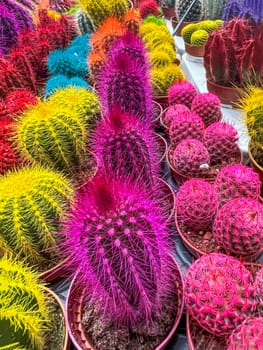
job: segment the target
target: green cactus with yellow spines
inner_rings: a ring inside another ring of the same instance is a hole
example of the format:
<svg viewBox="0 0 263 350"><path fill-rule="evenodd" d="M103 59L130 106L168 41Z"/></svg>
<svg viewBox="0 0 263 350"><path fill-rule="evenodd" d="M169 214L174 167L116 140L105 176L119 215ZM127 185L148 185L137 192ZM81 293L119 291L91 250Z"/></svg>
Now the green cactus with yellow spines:
<svg viewBox="0 0 263 350"><path fill-rule="evenodd" d="M150 52L149 55L150 61L153 66L158 67L163 67L168 65L174 62L176 58L176 52L172 46L168 44L167 44L162 45L159 49L158 47Z"/></svg>
<svg viewBox="0 0 263 350"><path fill-rule="evenodd" d="M214 21L216 24L216 29L222 28L224 24L224 21L220 19L218 19Z"/></svg>
<svg viewBox="0 0 263 350"><path fill-rule="evenodd" d="M61 174L37 166L32 168L26 167L17 171L9 172L0 177L0 234L1 238L0 243L0 249L7 253L20 256L32 265L39 265L44 263L48 258L44 251L49 250L57 246L58 241L57 234L61 228L60 222L64 220L69 206L73 196L73 189L71 183Z"/></svg>
<svg viewBox="0 0 263 350"><path fill-rule="evenodd" d="M175 64L171 64L164 67L158 68L155 67L151 69L151 82L154 96L165 96L168 94L168 90L170 86L177 82L185 80L185 77L181 67Z"/></svg>
<svg viewBox="0 0 263 350"><path fill-rule="evenodd" d="M197 30L197 24L192 23L187 25L182 29L181 33L183 38L186 43L190 44L191 37L193 33Z"/></svg>
<svg viewBox="0 0 263 350"><path fill-rule="evenodd" d="M147 35L143 36L143 41L145 44L146 48L150 51L158 47L163 45L163 43L169 43L175 50L175 45L174 40L169 31L168 32L164 29L158 31L146 34Z"/></svg>
<svg viewBox="0 0 263 350"><path fill-rule="evenodd" d="M147 24L148 23L153 23L157 25L166 26L166 23L164 19L159 17L157 17L153 15L151 15L147 16L143 21L142 24L143 26Z"/></svg>
<svg viewBox="0 0 263 350"><path fill-rule="evenodd" d="M15 126L15 140L18 150L23 158L31 162L44 165L64 172L71 175L75 168L82 166L86 153L87 134L88 130L82 116L73 109L65 105L62 109L61 105L56 105L53 103L39 101L38 103L27 110L17 119Z"/></svg>
<svg viewBox="0 0 263 350"><path fill-rule="evenodd" d="M44 347L47 327L50 317L49 313L50 311L47 305L47 298L45 294L44 286L38 280L35 274L27 267L26 267L19 261L3 256L0 261L0 349L33 350L42 350Z"/></svg>
<svg viewBox="0 0 263 350"><path fill-rule="evenodd" d="M202 21L198 23L197 24L197 29L200 30L204 30L209 33L211 33L218 28L218 23L217 25L216 21L208 20L204 20L206 21Z"/></svg>
<svg viewBox="0 0 263 350"><path fill-rule="evenodd" d="M67 108L75 112L81 116L87 127L94 123L100 113L100 106L98 97L95 92L82 88L71 86L66 88L57 90L49 97L48 102L49 104L53 104L62 108L66 107Z"/></svg>
<svg viewBox="0 0 263 350"><path fill-rule="evenodd" d="M148 34L155 32L165 31L166 33L170 33L165 23L157 23L153 21L149 21L151 22L143 22L140 27L139 32L142 38Z"/></svg>
<svg viewBox="0 0 263 350"><path fill-rule="evenodd" d="M203 46L207 41L209 37L209 34L204 30L201 29L196 31L192 34L190 42L192 46Z"/></svg>

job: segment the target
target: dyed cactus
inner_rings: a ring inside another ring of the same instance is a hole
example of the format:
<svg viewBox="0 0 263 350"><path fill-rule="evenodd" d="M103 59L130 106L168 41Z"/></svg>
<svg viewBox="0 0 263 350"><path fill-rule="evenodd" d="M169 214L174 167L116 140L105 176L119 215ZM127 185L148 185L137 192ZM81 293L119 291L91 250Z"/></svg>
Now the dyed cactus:
<svg viewBox="0 0 263 350"><path fill-rule="evenodd" d="M262 266L258 272L257 271L255 282L257 292L257 296L259 303L259 304L262 309L263 299L263 268Z"/></svg>
<svg viewBox="0 0 263 350"><path fill-rule="evenodd" d="M241 12L241 16L248 17L252 18L251 19L257 23L259 23L263 18L263 9L261 0L243 0L242 3Z"/></svg>
<svg viewBox="0 0 263 350"><path fill-rule="evenodd" d="M260 192L260 180L258 174L254 172L251 168L241 164L237 164L224 167L218 174L215 181L215 187L219 197L220 205L224 205L228 201L240 197L247 197L255 199L258 199Z"/></svg>
<svg viewBox="0 0 263 350"><path fill-rule="evenodd" d="M209 35L206 30L203 30L201 29L194 32L191 37L190 44L194 46L203 46L207 42Z"/></svg>
<svg viewBox="0 0 263 350"><path fill-rule="evenodd" d="M10 172L5 175L0 177L0 192L1 196L0 217L0 223L1 241L4 242L3 250L5 246L15 254L19 256L32 265L38 265L45 260L45 250L53 248L57 245L58 241L57 232L61 229L60 224L61 220L65 218L66 211L73 192L71 185L62 175L39 167L32 168L24 168L18 171Z"/></svg>
<svg viewBox="0 0 263 350"><path fill-rule="evenodd" d="M178 82L174 84L169 88L168 93L168 101L170 105L175 104L182 104L189 108L191 108L192 102L195 97L197 93L195 86L190 82L186 81L181 81L183 82Z"/></svg>
<svg viewBox="0 0 263 350"><path fill-rule="evenodd" d="M228 0L225 5L223 11L223 15L222 17L224 21L228 21L234 18L240 17L241 13L242 1L244 0Z"/></svg>
<svg viewBox="0 0 263 350"><path fill-rule="evenodd" d="M205 0L197 0L196 2L187 16L186 15L185 21L188 22L199 21L203 19L205 15ZM175 0L175 7L177 20L179 21L187 10L190 5L191 5L192 1L193 0Z"/></svg>
<svg viewBox="0 0 263 350"><path fill-rule="evenodd" d="M193 33L197 30L197 24L193 23L191 23L187 25L183 28L182 29L182 36L185 42L189 44L190 44L191 40L191 37Z"/></svg>
<svg viewBox="0 0 263 350"><path fill-rule="evenodd" d="M227 164L232 161L236 162L236 158L240 153L237 143L238 139L238 134L235 128L231 125L227 123L223 122L217 122L212 124L205 130L204 135L204 143L210 155L211 161L211 165L218 165L224 162Z"/></svg>
<svg viewBox="0 0 263 350"><path fill-rule="evenodd" d="M225 4L226 4L227 0L220 0L215 2L214 0L206 0L206 4L207 18L211 19L209 20L214 20L221 19L222 17L223 12Z"/></svg>
<svg viewBox="0 0 263 350"><path fill-rule="evenodd" d="M129 178L133 181L142 181L143 183L152 185L154 181L154 176L158 176L158 166L157 147L152 132L149 127L139 122L137 118L124 113L117 109L113 109L109 115L98 123L93 138L93 149L98 159L99 165L108 173L116 174L119 176L124 176Z"/></svg>
<svg viewBox="0 0 263 350"><path fill-rule="evenodd" d="M203 172L203 168L207 168L210 163L210 157L208 151L202 142L196 139L189 138L182 141L178 144L174 150L173 155L173 166L176 171L188 177L196 177L201 176Z"/></svg>
<svg viewBox="0 0 263 350"><path fill-rule="evenodd" d="M57 75L48 79L46 85L45 92L45 97L47 98L53 94L53 93L59 89L63 89L70 86L75 86L75 87L88 89L90 86L84 79L76 77L69 78L63 75Z"/></svg>
<svg viewBox="0 0 263 350"><path fill-rule="evenodd" d="M150 15L157 16L158 16L159 12L158 5L155 0L144 0L139 3L138 7L140 14L141 18L143 19Z"/></svg>
<svg viewBox="0 0 263 350"><path fill-rule="evenodd" d="M87 137L87 131L84 120L76 111L66 107L57 106L53 103L44 103L39 101L37 105L28 110L17 120L16 129L16 140L18 149L23 157L29 161L39 163L54 169L57 169L71 174L75 167L80 166L84 161Z"/></svg>
<svg viewBox="0 0 263 350"><path fill-rule="evenodd" d="M32 19L29 12L19 1L13 0L2 0L3 5L8 9L9 13L12 13L15 17L18 24L19 32L23 32L24 31L33 29L33 24Z"/></svg>
<svg viewBox="0 0 263 350"><path fill-rule="evenodd" d="M100 79L98 83L98 90L105 116L109 113L113 106L118 106L123 112L127 112L136 117L142 120L149 121L151 120L151 91L148 76L144 69L127 54L122 52L117 54L115 58L108 61L103 68Z"/></svg>
<svg viewBox="0 0 263 350"><path fill-rule="evenodd" d="M200 30L204 30L208 33L210 33L217 29L218 27L218 23L217 25L216 21L208 20L204 20L206 21L202 21L198 23L197 24L197 29Z"/></svg>
<svg viewBox="0 0 263 350"><path fill-rule="evenodd" d="M249 198L241 197L229 201L219 209L213 227L213 235L219 246L225 249L226 252L230 252L238 256L249 256L260 252L263 248L263 205L256 200Z"/></svg>
<svg viewBox="0 0 263 350"><path fill-rule="evenodd" d="M213 221L216 215L218 206L218 199L217 194L214 187L209 183L203 180L197 179L192 179L185 182L179 189L176 195L176 212L178 220L182 222L189 228L196 231L203 230L208 230L212 228Z"/></svg>
<svg viewBox="0 0 263 350"><path fill-rule="evenodd" d="M155 96L166 96L168 93L169 88L176 82L180 82L185 80L185 77L183 72L181 68L175 64L171 64L162 68L155 68L151 69L151 81L153 89L153 91Z"/></svg>
<svg viewBox="0 0 263 350"><path fill-rule="evenodd" d="M34 105L37 103L37 98L31 91L24 89L19 89L13 91L7 95L6 99L4 102L4 106L5 106L3 115L1 115L0 120L9 121L13 120L14 117L19 114L23 111L27 109L29 106Z"/></svg>
<svg viewBox="0 0 263 350"><path fill-rule="evenodd" d="M181 104L176 104L167 108L167 109L162 118L163 122L168 129L171 125L174 119L175 119L180 115L182 114L183 115L190 113L190 111L185 105Z"/></svg>
<svg viewBox="0 0 263 350"><path fill-rule="evenodd" d="M0 302L0 349L43 349L46 341L45 338L46 327L49 320L49 311L45 294L44 287L38 280L34 273L20 262L5 256L0 259L0 277L1 281Z"/></svg>
<svg viewBox="0 0 263 350"><path fill-rule="evenodd" d="M203 328L209 332L222 337L231 333L247 317L252 316L256 306L255 295L255 288L253 285L253 278L250 272L244 266L241 262L234 258L223 254L213 253L203 256L194 262L187 271L185 278L185 300L187 309L193 319ZM228 306L226 309L224 305Z"/></svg>
<svg viewBox="0 0 263 350"><path fill-rule="evenodd" d="M0 98L6 98L7 95L12 91L19 88L24 88L25 86L25 79L27 79L27 77L23 77L20 73L9 60L2 58L0 58L0 69L1 73L0 88Z"/></svg>
<svg viewBox="0 0 263 350"><path fill-rule="evenodd" d="M247 350L252 346L256 349L261 349L263 346L263 330L262 326L263 322L263 317L252 317L244 320L241 325L238 326L233 332L229 338L227 348L227 350Z"/></svg>
<svg viewBox="0 0 263 350"><path fill-rule="evenodd" d="M130 9L125 15L123 19L123 23L125 28L130 32L137 35L138 33L139 35L139 30L141 23L141 18L139 14L135 9Z"/></svg>
<svg viewBox="0 0 263 350"><path fill-rule="evenodd" d="M13 46L17 43L17 39L19 34L19 26L17 21L13 13L9 12L9 11L6 7L1 4L0 7L0 23L2 34L1 32L0 43L0 49L1 55L8 53L8 52L12 46Z"/></svg>
<svg viewBox="0 0 263 350"><path fill-rule="evenodd" d="M203 138L205 127L203 122L201 118L197 114L189 113L184 113L178 115L171 123L169 130L169 135L172 146L177 146L180 142L188 138L200 140L200 142Z"/></svg>
<svg viewBox="0 0 263 350"><path fill-rule="evenodd" d="M169 258L170 244L167 230L162 214L162 209L156 201L150 198L143 188L121 179L115 179L109 174L100 174L93 179L79 197L68 221L65 233L66 239L63 250L66 256L71 256L69 266L79 272L78 284L82 287L84 286L91 303L95 302L105 320L111 320L114 326L128 326L138 330L142 323L147 327L151 325L154 315L158 314L163 306L163 302L170 304L167 295L171 290L171 279Z"/></svg>
<svg viewBox="0 0 263 350"><path fill-rule="evenodd" d="M200 93L195 96L192 102L191 107L191 111L194 113L198 114L202 119L206 127L207 127L213 123L218 122L222 119L221 103L219 99L216 95L215 95L211 93Z"/></svg>
<svg viewBox="0 0 263 350"><path fill-rule="evenodd" d="M173 63L175 61L176 57L176 53L173 47L172 48L168 42L167 47L164 51L163 46L158 47L152 50L151 51L149 54L151 65L157 68L161 68Z"/></svg>

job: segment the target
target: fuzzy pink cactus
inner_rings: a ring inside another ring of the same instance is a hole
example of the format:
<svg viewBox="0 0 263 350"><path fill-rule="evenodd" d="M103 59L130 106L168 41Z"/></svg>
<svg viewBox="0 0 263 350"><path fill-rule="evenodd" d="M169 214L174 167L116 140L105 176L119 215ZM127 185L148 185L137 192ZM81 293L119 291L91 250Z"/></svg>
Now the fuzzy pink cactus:
<svg viewBox="0 0 263 350"><path fill-rule="evenodd" d="M176 105L169 106L165 111L163 114L162 119L164 125L168 128L170 127L173 120L179 115L189 114L190 112L190 111L185 105L181 104L174 104Z"/></svg>
<svg viewBox="0 0 263 350"><path fill-rule="evenodd" d="M184 113L176 116L172 122L169 129L169 135L172 146L176 146L183 140L190 138L201 140L203 139L203 136L205 131L205 127L203 122L201 118L197 115L193 113Z"/></svg>
<svg viewBox="0 0 263 350"><path fill-rule="evenodd" d="M197 114L202 118L205 125L207 127L213 123L220 121L222 117L221 107L221 103L218 97L215 95L211 93L201 93L197 95L196 95L192 102L191 109L192 112Z"/></svg>
<svg viewBox="0 0 263 350"><path fill-rule="evenodd" d="M210 159L208 151L202 142L196 139L189 139L184 140L179 143L174 150L173 155L173 166L175 170L184 175L190 177L195 177L199 176L203 173L203 169L208 167L210 163Z"/></svg>
<svg viewBox="0 0 263 350"><path fill-rule="evenodd" d="M102 119L97 125L93 139L93 149L98 159L99 167L103 167L107 173L110 172L120 175L130 177L131 180L136 181L140 180L146 183L152 184L155 176L157 176L159 170L158 165L157 147L152 130L146 125L139 121L138 118L129 115L129 114L121 112L119 108L114 108L106 118Z"/></svg>
<svg viewBox="0 0 263 350"><path fill-rule="evenodd" d="M263 307L263 265L260 270L257 273L255 282L259 304L261 307L262 309Z"/></svg>
<svg viewBox="0 0 263 350"><path fill-rule="evenodd" d="M224 163L228 164L231 160L235 160L237 156L240 152L237 144L238 138L238 134L235 128L231 125L227 123L223 122L217 122L212 124L205 130L204 135L204 143L210 155L211 161L211 165L216 165Z"/></svg>
<svg viewBox="0 0 263 350"><path fill-rule="evenodd" d="M240 350L259 349L257 350L263 349L263 317L252 317L246 319L234 330L229 339L228 342L227 350Z"/></svg>
<svg viewBox="0 0 263 350"><path fill-rule="evenodd" d="M215 181L215 187L219 197L220 206L224 204L228 201L235 198L242 197L248 197L256 199L260 196L260 188L261 184L260 182L259 175L250 168L242 164L236 164L234 165L229 165L223 168L218 174Z"/></svg>
<svg viewBox="0 0 263 350"><path fill-rule="evenodd" d="M150 325L154 316L161 310L165 299L170 292L173 285L171 275L169 254L170 250L170 241L162 210L157 201L142 188L125 180L115 179L109 174L98 174L83 190L78 197L72 214L67 223L65 233L64 254L71 257L68 263L70 267L79 272L77 283L84 288L91 302L96 303L105 319L111 320L116 327L126 325L132 327L138 327L142 321L144 325Z"/></svg>
<svg viewBox="0 0 263 350"><path fill-rule="evenodd" d="M185 278L185 295L186 307L192 318L196 320L202 328L219 336L227 336L247 317L251 316L255 310L256 306L255 295L255 288L253 285L253 279L252 275L241 262L234 258L223 254L212 253L203 256L194 262L187 271Z"/></svg>
<svg viewBox="0 0 263 350"><path fill-rule="evenodd" d="M213 225L213 235L219 246L223 248L227 251L239 256L247 256L259 253L263 248L263 205L255 199L241 197L229 201L219 209Z"/></svg>
<svg viewBox="0 0 263 350"><path fill-rule="evenodd" d="M191 179L187 181L180 187L176 196L176 208L178 220L183 222L186 226L196 231L208 229L212 229L212 224L217 212L218 204L218 200L216 192L213 185L203 180L199 179Z"/></svg>
<svg viewBox="0 0 263 350"><path fill-rule="evenodd" d="M197 92L195 87L191 82L185 81L181 81L183 82L177 82L175 83L169 88L168 93L168 101L170 105L177 104L182 104L189 108L191 108L192 102L197 95Z"/></svg>

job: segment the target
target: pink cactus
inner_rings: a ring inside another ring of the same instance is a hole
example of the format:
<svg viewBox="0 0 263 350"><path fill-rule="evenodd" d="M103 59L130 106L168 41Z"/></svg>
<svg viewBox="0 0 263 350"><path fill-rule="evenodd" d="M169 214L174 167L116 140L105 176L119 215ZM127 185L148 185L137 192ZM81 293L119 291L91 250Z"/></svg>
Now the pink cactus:
<svg viewBox="0 0 263 350"><path fill-rule="evenodd" d="M251 168L241 164L236 164L234 165L229 165L225 167L221 170L217 176L214 184L219 197L220 205L224 205L227 201L240 197L248 197L258 199L260 192L260 188L261 184L260 182L259 175L251 169Z"/></svg>
<svg viewBox="0 0 263 350"><path fill-rule="evenodd" d="M190 139L190 138L180 142L176 147L173 153L173 165L175 170L180 173L186 176L191 177L196 177L200 176L203 172L203 168L207 168L210 163L210 159L208 151L202 142L196 139Z"/></svg>
<svg viewBox="0 0 263 350"><path fill-rule="evenodd" d="M191 113L185 113L181 114L178 114L174 120L172 122L169 129L169 135L172 146L176 146L183 140L190 138L201 140L203 139L205 128L204 124L202 120L197 114Z"/></svg>
<svg viewBox="0 0 263 350"><path fill-rule="evenodd" d="M191 179L187 181L180 187L176 196L176 208L177 212L178 220L183 222L186 226L196 231L209 229L211 230L213 222L217 212L218 204L218 200L216 192L213 185L203 180L199 179Z"/></svg>
<svg viewBox="0 0 263 350"><path fill-rule="evenodd" d="M162 117L164 125L169 128L170 127L173 120L179 115L189 114L190 112L190 111L185 105L181 104L174 104L176 105L169 106L166 110Z"/></svg>
<svg viewBox="0 0 263 350"><path fill-rule="evenodd" d="M169 257L170 247L170 241L162 210L158 203L142 188L125 180L113 179L111 174L100 174L95 177L78 196L75 207L66 225L64 251L65 256L70 256L69 266L80 273L77 283L86 290L90 302L94 302L100 308L105 319L110 319L116 327L122 325L137 327L142 323L148 326L152 323L153 316L161 310L164 300L169 303L169 299L165 299L171 291L172 282Z"/></svg>
<svg viewBox="0 0 263 350"><path fill-rule="evenodd" d="M159 12L158 9L158 5L156 1L154 0L142 0L144 1L140 2L138 6L141 18L144 19L148 16L151 15L158 16Z"/></svg>
<svg viewBox="0 0 263 350"><path fill-rule="evenodd" d="M201 117L206 127L213 123L220 121L222 117L221 107L221 103L218 97L215 95L211 93L201 93L196 96L193 100L191 107L191 112L195 113Z"/></svg>
<svg viewBox="0 0 263 350"><path fill-rule="evenodd" d="M170 105L177 104L182 104L189 108L191 108L192 102L195 97L196 97L197 93L195 86L191 83L187 81L181 81L183 82L178 82L174 84L169 88L168 93L168 101Z"/></svg>
<svg viewBox="0 0 263 350"><path fill-rule="evenodd" d="M223 248L227 251L239 256L250 256L259 253L263 248L263 205L255 199L241 197L229 201L219 209L213 225L213 235L219 246Z"/></svg>
<svg viewBox="0 0 263 350"><path fill-rule="evenodd" d="M192 318L196 320L202 328L221 337L230 334L247 317L252 316L256 308L255 291L253 284L253 278L250 272L244 266L241 262L234 258L223 254L213 253L203 256L193 263L188 270L185 279L185 295L186 307Z"/></svg>
<svg viewBox="0 0 263 350"><path fill-rule="evenodd" d="M257 291L257 295L259 303L259 304L262 310L263 304L263 265L260 270L257 273L255 283Z"/></svg>

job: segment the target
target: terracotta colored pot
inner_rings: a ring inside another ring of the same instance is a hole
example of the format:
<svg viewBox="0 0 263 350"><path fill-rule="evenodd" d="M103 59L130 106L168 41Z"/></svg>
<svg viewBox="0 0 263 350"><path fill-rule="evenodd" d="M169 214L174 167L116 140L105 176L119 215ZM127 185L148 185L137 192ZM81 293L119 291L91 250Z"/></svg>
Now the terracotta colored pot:
<svg viewBox="0 0 263 350"><path fill-rule="evenodd" d="M163 108L162 108L161 104L155 101L153 101L152 112L152 118L153 118L151 123L153 128L158 129L159 125L160 125L159 120L160 122L160 116L161 116L163 112Z"/></svg>
<svg viewBox="0 0 263 350"><path fill-rule="evenodd" d="M169 20L173 17L175 16L175 7L162 7L162 9L161 7L164 18L168 19Z"/></svg>
<svg viewBox="0 0 263 350"><path fill-rule="evenodd" d="M169 105L168 100L168 96L164 96L158 95L153 97L154 101L155 101L161 105L163 109L167 108Z"/></svg>
<svg viewBox="0 0 263 350"><path fill-rule="evenodd" d="M198 46L191 45L185 42L185 51L190 55L196 57L202 57L204 56L205 48L204 50L205 46L206 45Z"/></svg>
<svg viewBox="0 0 263 350"><path fill-rule="evenodd" d="M53 283L58 281L63 278L68 277L67 261L70 259L68 258L64 260L57 265L50 269L41 273L38 277L48 283Z"/></svg>
<svg viewBox="0 0 263 350"><path fill-rule="evenodd" d="M251 148L251 144L249 142L248 152L249 158L251 162L253 170L259 174L260 180L262 185L261 186L261 194L263 198L263 169L257 162L253 156Z"/></svg>
<svg viewBox="0 0 263 350"><path fill-rule="evenodd" d="M78 275L76 275L73 280L70 287L66 303L66 313L67 323L69 334L74 346L78 350L95 350L94 346L91 344L90 340L86 337L85 332L82 325L82 316L84 308L85 290L78 289L76 282L78 278ZM183 278L179 267L174 257L171 256L174 266L174 271L173 275L175 279L175 289L177 292L179 306L178 304L177 315L171 330L167 336L164 340L155 350L163 350L168 344L171 340L177 328L181 318L183 311L184 307L183 296Z"/></svg>
<svg viewBox="0 0 263 350"><path fill-rule="evenodd" d="M189 24L195 23L199 23L196 21L192 21L194 22L183 22L180 28L176 34L176 36L181 36L181 32L184 27ZM171 18L172 24L173 29L175 29L178 24L178 21L176 17L175 16Z"/></svg>
<svg viewBox="0 0 263 350"><path fill-rule="evenodd" d="M48 288L44 287L47 294L52 298L53 298L59 307L63 316L64 320L64 328L65 334L64 339L63 350L69 350L71 345L71 344L67 328L66 316L65 314L64 307L61 302L59 298L53 291Z"/></svg>
<svg viewBox="0 0 263 350"><path fill-rule="evenodd" d="M243 90L239 88L235 87L228 87L216 84L214 82L207 80L207 87L208 91L218 96L222 104L230 105L234 106L239 100L242 96Z"/></svg>

